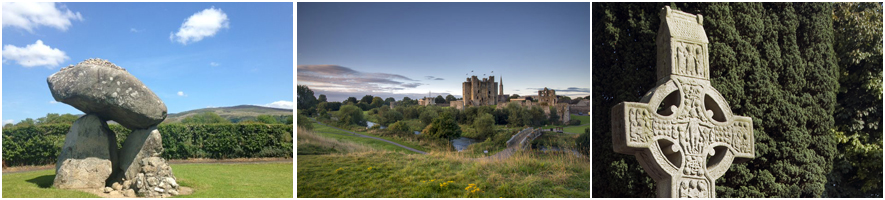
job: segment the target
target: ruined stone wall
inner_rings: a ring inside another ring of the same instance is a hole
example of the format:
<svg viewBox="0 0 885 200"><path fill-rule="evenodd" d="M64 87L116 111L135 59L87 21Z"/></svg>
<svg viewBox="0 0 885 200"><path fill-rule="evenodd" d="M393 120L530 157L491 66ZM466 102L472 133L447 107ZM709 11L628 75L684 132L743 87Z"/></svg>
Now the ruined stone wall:
<svg viewBox="0 0 885 200"><path fill-rule="evenodd" d="M464 101L466 105L474 106L491 105L495 105L498 101L498 96L499 92L498 87L498 83L494 81L494 76L491 76L488 78L479 79L475 76L470 77L462 84L462 96Z"/></svg>
<svg viewBox="0 0 885 200"><path fill-rule="evenodd" d="M570 104L569 107L571 113L576 114L581 113L585 114L589 114L590 110L590 101L588 100L583 100L576 104Z"/></svg>
<svg viewBox="0 0 885 200"><path fill-rule="evenodd" d="M553 105L557 103L557 99L555 92L555 90L549 90L546 86L543 90L539 90L538 93L538 102L542 105Z"/></svg>

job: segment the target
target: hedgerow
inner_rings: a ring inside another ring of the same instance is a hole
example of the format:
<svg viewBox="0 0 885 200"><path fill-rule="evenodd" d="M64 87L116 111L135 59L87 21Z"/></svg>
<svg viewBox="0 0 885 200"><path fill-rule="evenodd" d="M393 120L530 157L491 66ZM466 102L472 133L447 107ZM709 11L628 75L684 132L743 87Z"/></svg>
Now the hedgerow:
<svg viewBox="0 0 885 200"><path fill-rule="evenodd" d="M293 149L292 137L293 125L252 123L254 124L162 124L157 127L162 136L162 141L164 149L163 158L170 159L204 158L219 159L267 157L292 157ZM6 128L2 130L3 143L2 141L3 154L2 158L5 165L9 166L54 164L64 143L65 137L71 125L67 124L51 124L32 126ZM111 123L110 128L116 135L118 148L122 147L123 142L131 131L122 126Z"/></svg>

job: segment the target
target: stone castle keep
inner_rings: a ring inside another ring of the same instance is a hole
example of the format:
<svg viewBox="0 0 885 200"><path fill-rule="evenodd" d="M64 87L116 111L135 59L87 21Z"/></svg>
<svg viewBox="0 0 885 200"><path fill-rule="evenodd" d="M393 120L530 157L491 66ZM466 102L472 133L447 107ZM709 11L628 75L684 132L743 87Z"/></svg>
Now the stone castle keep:
<svg viewBox="0 0 885 200"><path fill-rule="evenodd" d="M477 76L472 76L462 83L462 89L463 105L477 106L490 105L495 105L499 102L504 102L508 98L503 93L503 84L498 82L494 82L494 76L489 76L489 78L478 79Z"/></svg>

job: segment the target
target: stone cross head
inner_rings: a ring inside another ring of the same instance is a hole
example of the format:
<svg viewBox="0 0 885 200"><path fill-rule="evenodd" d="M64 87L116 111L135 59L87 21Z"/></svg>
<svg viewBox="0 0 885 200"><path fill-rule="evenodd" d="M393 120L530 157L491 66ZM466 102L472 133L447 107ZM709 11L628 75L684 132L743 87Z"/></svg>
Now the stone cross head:
<svg viewBox="0 0 885 200"><path fill-rule="evenodd" d="M622 102L612 108L612 127L613 145L615 152L635 155L643 168L657 183L657 197L692 197L715 198L715 180L725 173L733 162L744 162L754 158L755 149L752 120L748 117L734 115L728 104L717 90L711 86L709 79L708 41L702 25L703 16L672 10L667 6L661 10L661 25L656 39L657 51L657 86L645 94L639 102Z"/></svg>

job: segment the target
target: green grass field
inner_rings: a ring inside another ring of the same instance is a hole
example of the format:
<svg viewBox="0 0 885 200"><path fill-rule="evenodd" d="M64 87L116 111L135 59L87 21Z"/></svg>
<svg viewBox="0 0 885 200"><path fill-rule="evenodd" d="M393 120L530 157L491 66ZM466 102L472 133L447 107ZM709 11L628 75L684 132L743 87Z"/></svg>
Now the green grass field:
<svg viewBox="0 0 885 200"><path fill-rule="evenodd" d="M194 193L190 195L177 196L177 197L212 198L260 198L265 197L292 198L293 193L292 188L293 182L292 163L267 163L263 164L172 164L173 171L180 185L194 189ZM59 197L74 198L94 198L99 197L89 193L77 191L56 189L51 187L54 177L53 169L11 174L3 174L2 179L2 198L55 198Z"/></svg>
<svg viewBox="0 0 885 200"><path fill-rule="evenodd" d="M332 138L334 139L354 142L364 144L371 147L381 149L409 153L416 153L403 148L383 141L355 136L349 133L326 126L314 122L314 128L313 132L324 137ZM374 137L379 137L391 141L419 150L423 151L427 151L427 149L423 147L411 144L396 140L392 138L384 137L370 134L363 132L356 132L366 135L370 135Z"/></svg>
<svg viewBox="0 0 885 200"><path fill-rule="evenodd" d="M371 151L356 153L299 156L297 161L298 169L298 197L359 197L363 198L378 197L394 198L415 197L445 198L450 197L578 197L590 198L590 170L589 159L575 157L568 154L545 155L525 154L517 154L505 160L498 161L478 160L462 157L456 153L442 153L434 152L427 155L406 154L388 151Z"/></svg>

